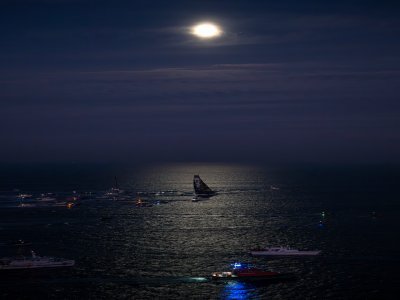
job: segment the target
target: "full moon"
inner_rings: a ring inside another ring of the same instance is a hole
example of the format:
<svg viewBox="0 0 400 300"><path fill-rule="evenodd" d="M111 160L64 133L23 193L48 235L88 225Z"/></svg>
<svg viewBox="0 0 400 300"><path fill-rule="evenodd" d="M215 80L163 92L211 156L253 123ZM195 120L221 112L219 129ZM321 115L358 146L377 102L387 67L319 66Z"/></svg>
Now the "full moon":
<svg viewBox="0 0 400 300"><path fill-rule="evenodd" d="M193 34L201 38L213 38L218 36L221 35L222 31L221 30L218 26L211 23L204 23L196 25L192 29L192 34Z"/></svg>

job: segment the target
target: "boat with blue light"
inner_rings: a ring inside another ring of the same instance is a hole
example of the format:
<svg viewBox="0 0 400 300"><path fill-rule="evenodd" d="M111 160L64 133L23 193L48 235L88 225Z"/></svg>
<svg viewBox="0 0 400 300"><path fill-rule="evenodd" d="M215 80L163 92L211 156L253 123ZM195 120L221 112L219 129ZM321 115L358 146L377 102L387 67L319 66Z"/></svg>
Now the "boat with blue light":
<svg viewBox="0 0 400 300"><path fill-rule="evenodd" d="M247 263L240 263L236 262L238 263L231 264L232 269L228 271L216 272L212 272L212 280L229 280L252 281L269 281L288 280L294 278L293 274L287 273L281 273L273 271L264 270Z"/></svg>

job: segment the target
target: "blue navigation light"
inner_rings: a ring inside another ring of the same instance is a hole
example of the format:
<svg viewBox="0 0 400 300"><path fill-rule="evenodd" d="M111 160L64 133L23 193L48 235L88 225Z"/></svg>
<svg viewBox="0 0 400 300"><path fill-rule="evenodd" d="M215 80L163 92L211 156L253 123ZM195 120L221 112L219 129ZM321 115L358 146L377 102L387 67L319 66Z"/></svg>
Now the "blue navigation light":
<svg viewBox="0 0 400 300"><path fill-rule="evenodd" d="M244 263L236 262L230 265L234 268L232 269L246 269L251 268L251 265L248 263Z"/></svg>

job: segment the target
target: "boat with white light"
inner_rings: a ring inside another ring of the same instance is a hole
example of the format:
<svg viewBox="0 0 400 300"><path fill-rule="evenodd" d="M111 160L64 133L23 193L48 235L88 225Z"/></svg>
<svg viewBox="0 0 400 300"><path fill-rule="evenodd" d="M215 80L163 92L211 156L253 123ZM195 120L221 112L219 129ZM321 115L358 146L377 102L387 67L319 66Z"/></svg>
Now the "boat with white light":
<svg viewBox="0 0 400 300"><path fill-rule="evenodd" d="M53 193L43 193L38 197L37 196L36 201L39 202L52 202L57 200L56 197L57 196Z"/></svg>
<svg viewBox="0 0 400 300"><path fill-rule="evenodd" d="M31 251L31 257L25 257L25 256L5 258L0 259L0 271L5 270L18 270L27 269L48 268L71 267L75 265L75 260L69 260L61 258L47 257L36 256L35 252Z"/></svg>
<svg viewBox="0 0 400 300"><path fill-rule="evenodd" d="M289 247L269 247L263 248L259 247L261 248L250 249L250 254L254 256L312 256L320 254L321 251L317 250L303 250L293 249Z"/></svg>
<svg viewBox="0 0 400 300"><path fill-rule="evenodd" d="M282 273L271 271L264 270L256 267L250 264L244 263L240 263L236 262L238 263L231 264L231 271L213 272L211 278L214 280L229 280L252 281L260 281L283 280L291 279L294 277L293 274L287 273Z"/></svg>
<svg viewBox="0 0 400 300"><path fill-rule="evenodd" d="M17 198L24 200L25 199L30 199L34 196L31 194L22 193L18 195Z"/></svg>
<svg viewBox="0 0 400 300"><path fill-rule="evenodd" d="M37 205L33 203L24 203L22 202L18 204L18 207L25 208L36 207Z"/></svg>
<svg viewBox="0 0 400 300"><path fill-rule="evenodd" d="M113 187L108 191L106 192L104 196L107 198L113 199L114 200L118 200L116 199L122 200L121 196L122 198L125 194L125 191L119 188L119 184L118 183L116 175L114 178L115 183Z"/></svg>

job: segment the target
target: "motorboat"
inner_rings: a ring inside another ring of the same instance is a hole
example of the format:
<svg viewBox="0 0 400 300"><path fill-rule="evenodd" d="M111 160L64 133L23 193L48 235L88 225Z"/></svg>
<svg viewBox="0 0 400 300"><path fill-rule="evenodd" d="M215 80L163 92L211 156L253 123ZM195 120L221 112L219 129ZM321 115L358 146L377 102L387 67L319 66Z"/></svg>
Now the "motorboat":
<svg viewBox="0 0 400 300"><path fill-rule="evenodd" d="M69 260L61 258L45 257L37 256L34 251L31 251L31 257L25 257L25 256L5 258L0 259L0 270L14 270L27 269L48 268L71 267L75 265L75 260Z"/></svg>
<svg viewBox="0 0 400 300"><path fill-rule="evenodd" d="M31 207L36 207L37 205L33 203L21 203L17 205L19 206L18 207L26 208Z"/></svg>
<svg viewBox="0 0 400 300"><path fill-rule="evenodd" d="M69 202L73 202L77 201L81 199L81 196L75 191L73 191L71 196L68 196L64 199Z"/></svg>
<svg viewBox="0 0 400 300"><path fill-rule="evenodd" d="M286 273L282 273L271 271L264 270L253 266L250 264L245 263L241 263L235 262L237 263L231 264L231 270L227 271L219 272L213 272L211 278L214 280L230 280L253 281L260 281L260 280L264 281L292 279L294 274Z"/></svg>
<svg viewBox="0 0 400 300"><path fill-rule="evenodd" d="M17 198L24 200L25 199L30 199L34 196L31 194L22 193L18 195Z"/></svg>
<svg viewBox="0 0 400 300"><path fill-rule="evenodd" d="M135 202L136 207L149 207L153 206L152 204L142 200L140 197L138 197Z"/></svg>
<svg viewBox="0 0 400 300"><path fill-rule="evenodd" d="M36 201L41 202L52 202L57 200L56 197L57 196L53 193L43 193L38 197L37 196Z"/></svg>
<svg viewBox="0 0 400 300"><path fill-rule="evenodd" d="M254 256L311 256L320 254L321 251L317 250L303 250L293 249L289 247L270 247L262 248L261 247L250 250L250 254Z"/></svg>

